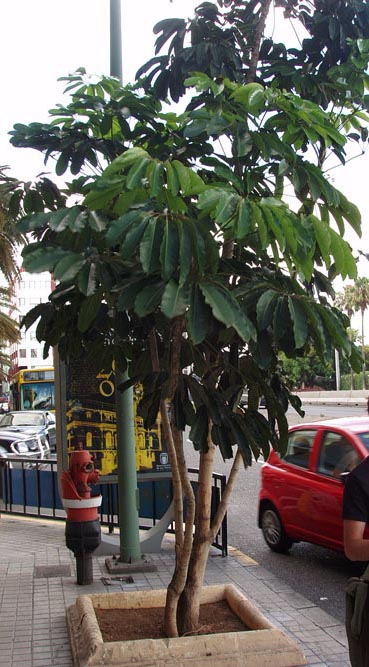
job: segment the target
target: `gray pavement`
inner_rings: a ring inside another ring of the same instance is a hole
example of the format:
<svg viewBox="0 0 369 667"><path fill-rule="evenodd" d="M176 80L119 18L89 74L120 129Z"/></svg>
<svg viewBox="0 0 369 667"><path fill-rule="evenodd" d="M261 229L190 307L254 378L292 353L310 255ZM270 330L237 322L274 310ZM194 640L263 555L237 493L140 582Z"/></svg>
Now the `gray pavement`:
<svg viewBox="0 0 369 667"><path fill-rule="evenodd" d="M64 612L80 594L116 592L120 590L133 590L154 589L166 587L172 575L174 560L173 542L169 537L164 540L161 552L149 556L158 568L154 573L132 573L133 583L122 582L107 573L104 556L94 558L94 583L82 587L76 584L74 555L65 547L64 523L22 518L1 514L0 523L0 667L72 667L72 661ZM232 582L245 593L275 625L284 631L301 645L310 667L350 667L344 626L270 573L240 551L230 548L228 557L222 558L217 550L212 550L206 572L206 584ZM336 591L341 596L344 605L343 591Z"/></svg>

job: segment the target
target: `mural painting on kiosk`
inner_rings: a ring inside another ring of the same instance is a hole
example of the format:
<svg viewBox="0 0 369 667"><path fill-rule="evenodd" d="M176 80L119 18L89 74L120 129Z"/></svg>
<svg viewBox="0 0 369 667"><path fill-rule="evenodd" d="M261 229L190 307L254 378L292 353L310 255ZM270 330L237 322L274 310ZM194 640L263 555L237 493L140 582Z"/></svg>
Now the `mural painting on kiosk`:
<svg viewBox="0 0 369 667"><path fill-rule="evenodd" d="M103 476L117 474L116 416L115 407L114 370L102 370L98 374L83 360L66 366L66 400L67 444L69 452L76 449L88 449L95 458L95 465ZM134 392L135 439L136 447L136 467L138 472L165 472L170 470L168 458L159 417L154 428L148 430L144 428L143 420L137 413L137 406L141 388L135 386Z"/></svg>

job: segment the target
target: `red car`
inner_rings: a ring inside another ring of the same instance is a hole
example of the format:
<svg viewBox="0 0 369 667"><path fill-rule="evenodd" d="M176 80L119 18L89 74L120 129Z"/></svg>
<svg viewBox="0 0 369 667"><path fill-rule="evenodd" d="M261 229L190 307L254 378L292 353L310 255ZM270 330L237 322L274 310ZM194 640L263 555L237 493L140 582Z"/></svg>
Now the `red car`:
<svg viewBox="0 0 369 667"><path fill-rule="evenodd" d="M258 523L267 544L274 551L286 553L294 542L305 541L337 550L343 551L342 499L345 477L355 466L369 454L369 417L354 417L296 425L290 429L287 451L282 458L272 450L267 461L261 468L261 487L259 497Z"/></svg>

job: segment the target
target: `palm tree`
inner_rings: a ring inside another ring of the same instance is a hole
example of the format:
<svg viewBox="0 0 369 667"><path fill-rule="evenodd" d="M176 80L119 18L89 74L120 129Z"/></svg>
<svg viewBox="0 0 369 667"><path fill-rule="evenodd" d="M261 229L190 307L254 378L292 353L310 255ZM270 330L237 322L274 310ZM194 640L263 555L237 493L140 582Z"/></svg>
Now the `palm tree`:
<svg viewBox="0 0 369 667"><path fill-rule="evenodd" d="M369 305L369 278L359 278L354 282L353 289L353 304L355 313L361 311L361 337L362 353L363 375L363 389L366 390L366 378L365 373L366 369L365 362L365 351L364 344L365 340L364 335L364 314Z"/></svg>
<svg viewBox="0 0 369 667"><path fill-rule="evenodd" d="M339 309L346 313L350 320L350 324L355 311L354 303L355 303L354 297L355 293L355 289L354 285L346 285L343 292L336 295L335 302ZM352 391L354 387L353 372L352 368L350 368L350 388ZM350 325L349 334L350 341L352 341L352 329Z"/></svg>
<svg viewBox="0 0 369 667"><path fill-rule="evenodd" d="M14 307L11 299L14 282L19 276L19 271L17 259L19 252L19 246L25 243L25 238L15 230L15 219L11 216L10 205L11 198L13 195L17 180L5 174L6 167L0 167L0 175L2 183L0 190L0 271L5 285L0 286L0 380L6 379L6 370L10 365L10 360L5 351L8 344L16 342L20 336L18 323L9 314Z"/></svg>

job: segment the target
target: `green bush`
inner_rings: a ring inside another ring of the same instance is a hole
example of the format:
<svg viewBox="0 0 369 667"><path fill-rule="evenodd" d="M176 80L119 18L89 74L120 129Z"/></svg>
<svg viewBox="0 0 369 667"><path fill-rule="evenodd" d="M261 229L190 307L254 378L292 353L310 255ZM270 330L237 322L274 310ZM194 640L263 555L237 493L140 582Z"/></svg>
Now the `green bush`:
<svg viewBox="0 0 369 667"><path fill-rule="evenodd" d="M363 387L363 373L362 372L358 373L353 373L353 390L361 390ZM346 374L341 376L341 390L351 390L351 378L350 374ZM366 387L369 388L369 372L365 372L366 383Z"/></svg>

